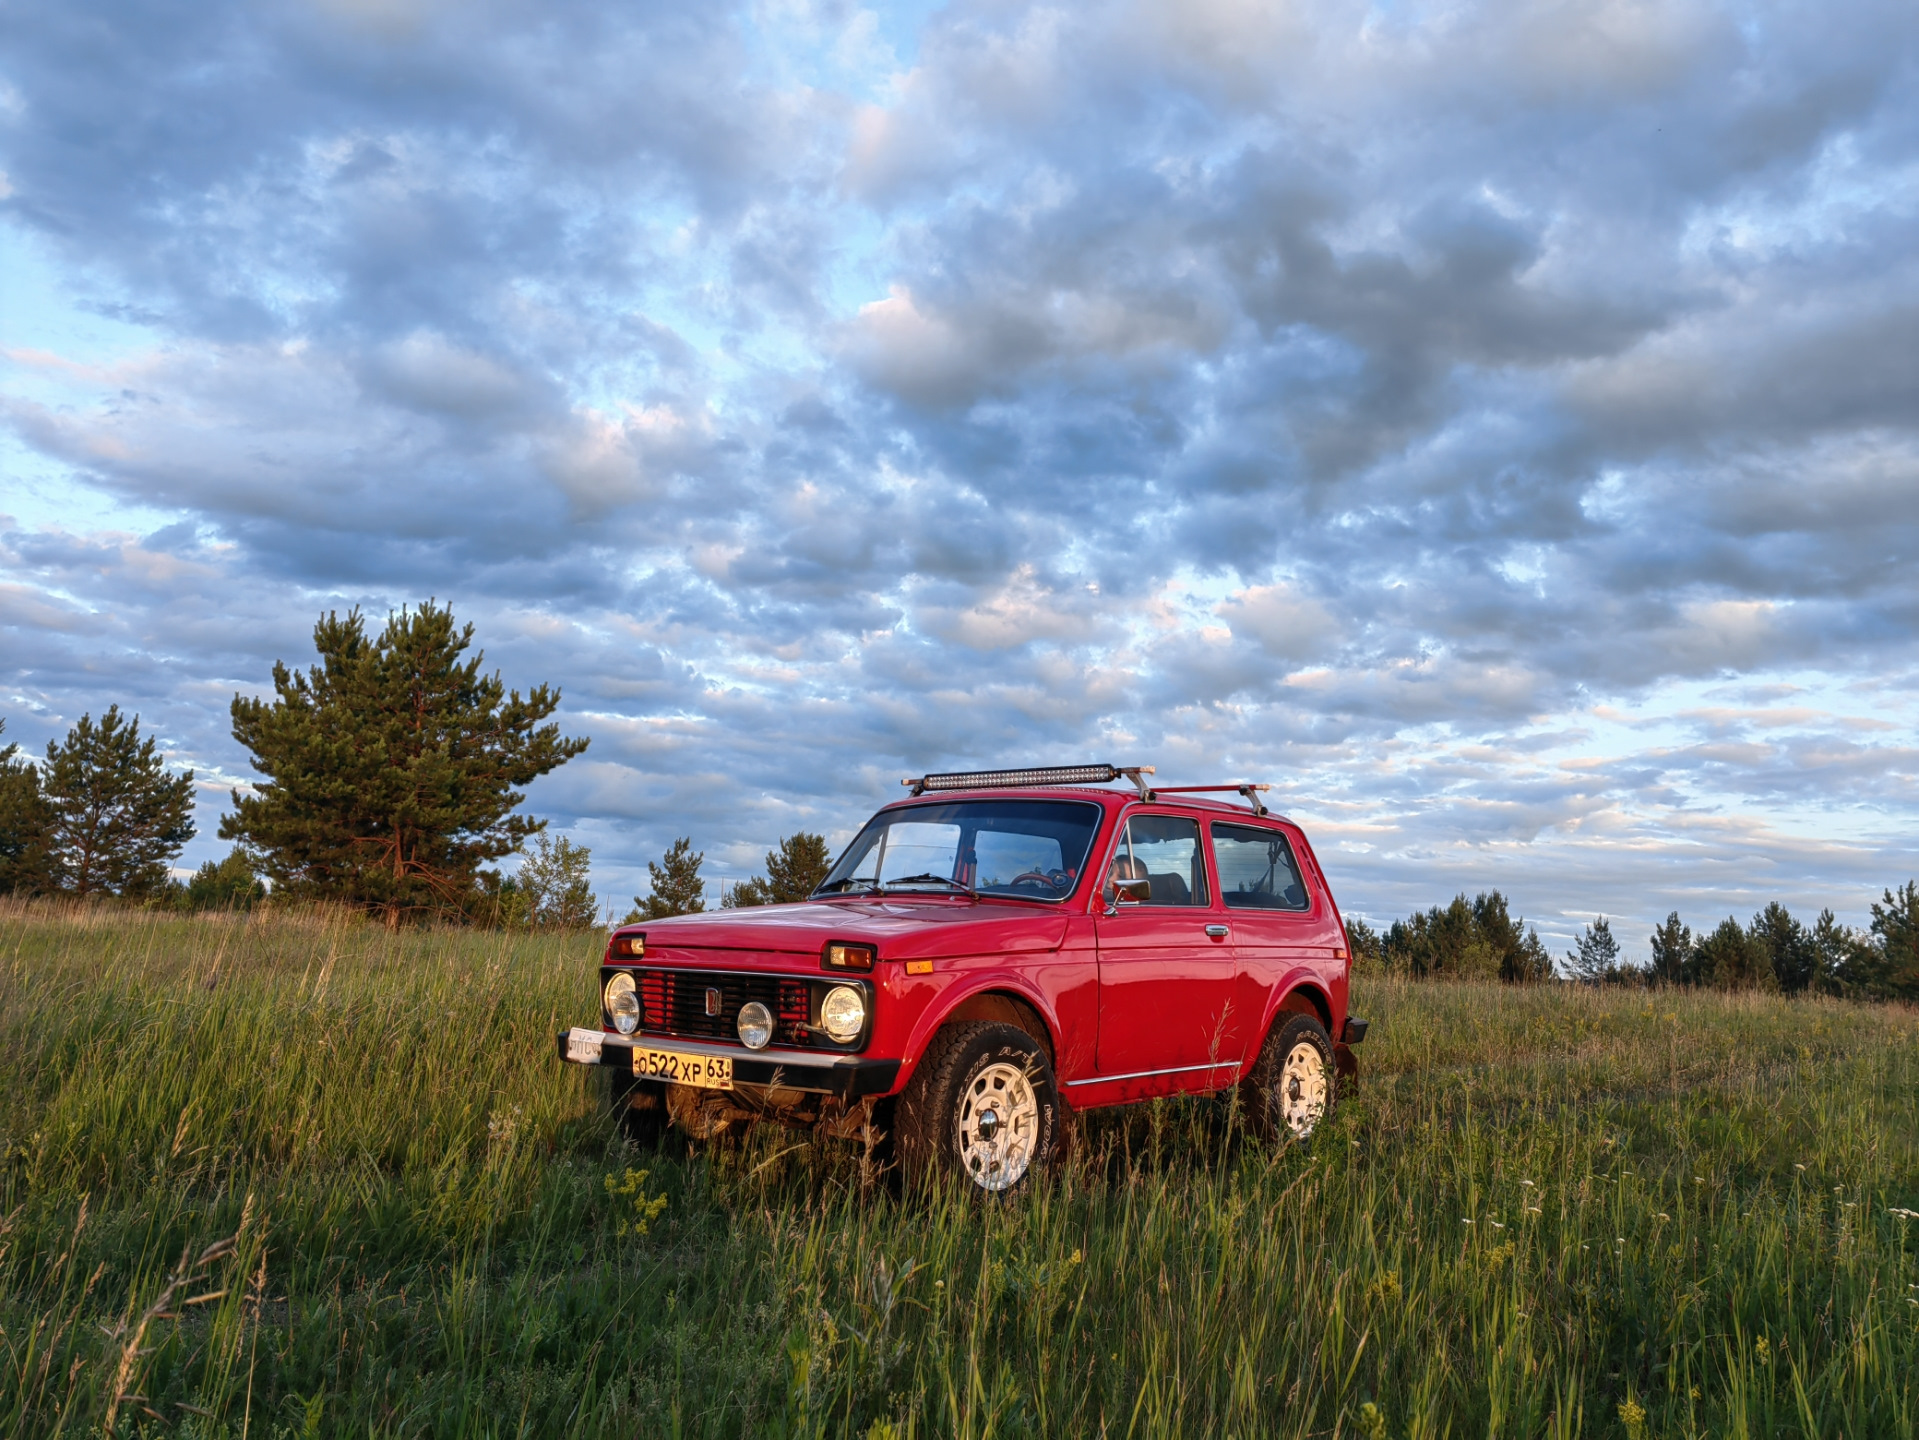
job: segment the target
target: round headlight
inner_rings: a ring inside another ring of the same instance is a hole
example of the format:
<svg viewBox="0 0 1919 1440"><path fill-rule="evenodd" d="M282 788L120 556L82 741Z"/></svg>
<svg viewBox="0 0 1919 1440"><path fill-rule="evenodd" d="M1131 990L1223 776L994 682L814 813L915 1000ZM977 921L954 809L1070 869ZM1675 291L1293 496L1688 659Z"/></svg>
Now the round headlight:
<svg viewBox="0 0 1919 1440"><path fill-rule="evenodd" d="M821 1025L832 1039L844 1043L856 1039L864 1026L866 1013L865 1001L861 991L854 987L841 985L833 987L825 996L821 1006Z"/></svg>
<svg viewBox="0 0 1919 1440"><path fill-rule="evenodd" d="M617 1031L623 1035L631 1035L639 1028L641 1019L641 1006L633 976L629 973L619 971L606 982L603 994L604 1005Z"/></svg>
<svg viewBox="0 0 1919 1440"><path fill-rule="evenodd" d="M774 1028L773 1016L762 1002L752 1001L742 1006L737 1016L737 1029L740 1039L748 1048L757 1050L766 1046L772 1037Z"/></svg>

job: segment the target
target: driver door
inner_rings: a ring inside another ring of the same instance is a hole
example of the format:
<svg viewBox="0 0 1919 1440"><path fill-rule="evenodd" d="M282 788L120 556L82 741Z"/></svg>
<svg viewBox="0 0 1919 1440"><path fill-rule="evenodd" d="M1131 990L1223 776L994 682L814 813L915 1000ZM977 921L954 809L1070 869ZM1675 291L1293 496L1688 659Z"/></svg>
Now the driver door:
<svg viewBox="0 0 1919 1440"><path fill-rule="evenodd" d="M1108 871L1116 865L1145 875L1151 890L1143 904L1123 903L1097 921L1099 964L1099 1024L1096 1065L1101 1075L1165 1074L1167 1089L1209 1088L1212 1069L1240 1061L1247 1021L1235 1011L1237 964L1223 910L1216 908L1198 821L1182 816L1134 813L1122 830Z"/></svg>

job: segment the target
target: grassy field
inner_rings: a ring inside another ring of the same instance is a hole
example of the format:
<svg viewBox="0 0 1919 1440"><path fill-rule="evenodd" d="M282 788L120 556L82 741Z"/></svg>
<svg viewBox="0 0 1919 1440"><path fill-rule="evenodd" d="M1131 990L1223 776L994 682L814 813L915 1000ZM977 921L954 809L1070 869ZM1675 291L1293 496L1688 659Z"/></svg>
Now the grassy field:
<svg viewBox="0 0 1919 1440"><path fill-rule="evenodd" d="M1362 1085L1311 1145L1274 1152L1238 1134L1232 1107L1202 1100L1088 1117L1074 1163L1028 1203L997 1209L946 1199L907 1204L863 1184L856 1152L771 1130L723 1152L636 1154L614 1138L589 1078L552 1058L553 1030L591 1015L596 940L386 932L337 919L0 913L0 1435L772 1435L1909 1436L1919 1429L1919 1222L1898 1212L1919 1206L1919 1016L1826 1002L1362 982L1355 1008L1375 1019Z"/></svg>

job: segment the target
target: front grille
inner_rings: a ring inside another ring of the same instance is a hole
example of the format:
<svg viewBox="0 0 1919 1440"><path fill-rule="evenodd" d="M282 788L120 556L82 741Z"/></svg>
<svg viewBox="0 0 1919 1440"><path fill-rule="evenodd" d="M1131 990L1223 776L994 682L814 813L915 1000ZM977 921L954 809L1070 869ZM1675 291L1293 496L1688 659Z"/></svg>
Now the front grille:
<svg viewBox="0 0 1919 1440"><path fill-rule="evenodd" d="M806 981L774 975L645 969L635 971L642 1008L644 1031L657 1034L738 1043L737 1020L740 1009L750 1001L760 1001L774 1015L776 1044L809 1048L815 1041L809 1025L809 993ZM720 991L719 1014L707 1014L707 993L711 988Z"/></svg>

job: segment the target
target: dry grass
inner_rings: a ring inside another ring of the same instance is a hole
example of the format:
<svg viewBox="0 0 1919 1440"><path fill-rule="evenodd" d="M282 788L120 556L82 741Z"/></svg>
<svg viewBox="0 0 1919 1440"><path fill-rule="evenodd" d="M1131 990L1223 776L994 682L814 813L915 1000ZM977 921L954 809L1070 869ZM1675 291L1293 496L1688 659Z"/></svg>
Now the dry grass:
<svg viewBox="0 0 1919 1440"><path fill-rule="evenodd" d="M1082 1151L1060 1180L1018 1207L902 1202L860 1187L857 1154L773 1130L725 1152L636 1155L612 1137L587 1078L552 1059L552 1032L590 1013L597 940L384 931L330 915L191 918L12 907L0 912L0 1433L233 1435L844 1434L1911 1436L1919 1426L1919 1238L1899 1211L1919 1209L1919 1021L1909 1012L1765 999L1365 982L1355 1008L1375 1019L1363 1088L1311 1146L1274 1153L1242 1137L1230 1107L1202 1101L1089 1117Z"/></svg>

